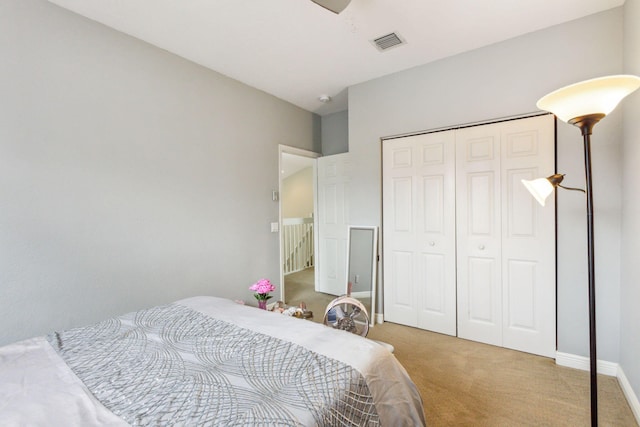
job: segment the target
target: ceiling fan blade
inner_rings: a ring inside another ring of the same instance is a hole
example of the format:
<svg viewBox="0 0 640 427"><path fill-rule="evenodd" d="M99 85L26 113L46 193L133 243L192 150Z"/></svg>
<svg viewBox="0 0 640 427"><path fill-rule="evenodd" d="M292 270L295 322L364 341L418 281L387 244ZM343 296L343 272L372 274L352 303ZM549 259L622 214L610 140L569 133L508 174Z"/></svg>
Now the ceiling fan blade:
<svg viewBox="0 0 640 427"><path fill-rule="evenodd" d="M351 0L310 0L315 3L337 14L343 11L349 4Z"/></svg>

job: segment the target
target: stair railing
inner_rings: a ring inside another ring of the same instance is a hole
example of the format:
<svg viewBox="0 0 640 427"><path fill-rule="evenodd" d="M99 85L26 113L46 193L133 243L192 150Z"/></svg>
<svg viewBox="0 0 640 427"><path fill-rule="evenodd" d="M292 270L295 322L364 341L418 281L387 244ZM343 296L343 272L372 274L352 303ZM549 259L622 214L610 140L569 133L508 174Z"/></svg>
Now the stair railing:
<svg viewBox="0 0 640 427"><path fill-rule="evenodd" d="M313 218L287 218L283 220L282 234L284 251L284 261L283 270L285 275L306 269L314 266Z"/></svg>

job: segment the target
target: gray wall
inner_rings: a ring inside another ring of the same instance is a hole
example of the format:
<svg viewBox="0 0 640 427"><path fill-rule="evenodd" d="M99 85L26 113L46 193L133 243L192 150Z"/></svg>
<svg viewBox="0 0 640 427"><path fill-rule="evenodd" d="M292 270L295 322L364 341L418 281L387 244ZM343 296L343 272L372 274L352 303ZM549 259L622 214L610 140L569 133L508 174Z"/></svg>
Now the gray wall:
<svg viewBox="0 0 640 427"><path fill-rule="evenodd" d="M0 344L90 322L113 315L193 295L206 294L254 301L247 287L262 277L279 280L278 234L270 233L269 224L278 220L278 205L271 200L271 191L278 188L278 143L320 152L319 140L314 146L313 135L319 135L318 117L280 100L50 4L43 0L3 0L0 9L0 211Z"/></svg>
<svg viewBox="0 0 640 427"><path fill-rule="evenodd" d="M634 390L636 396L640 396L640 341L638 333L640 329L640 311L637 306L640 301L640 263L638 262L640 254L640 202L638 195L638 185L640 181L640 119L640 90L623 101L624 111L623 179L622 194L623 199L622 222L623 237L622 241L621 308L621 334L620 357L621 366ZM624 29L625 43L625 73L640 75L640 20L640 0L626 0L624 7L625 13Z"/></svg>
<svg viewBox="0 0 640 427"><path fill-rule="evenodd" d="M322 116L321 121L322 154L325 156L349 152L348 137L348 110Z"/></svg>
<svg viewBox="0 0 640 427"><path fill-rule="evenodd" d="M355 168L351 183L353 197L350 214L355 223L381 225L381 137L518 115L536 111L535 102L543 95L562 86L589 78L622 72L623 10L618 8L613 10L554 27L351 87L349 91L349 148ZM619 281L621 178L620 169L621 111L616 111L596 127L594 137L595 221L597 262L599 358L615 362L619 361L620 319L620 288ZM584 197L580 193L560 192L558 198L558 351L588 356L588 316L586 266L586 221ZM557 170L567 174L567 186L584 186L584 169L582 159L582 139L578 128L559 122L558 159Z"/></svg>

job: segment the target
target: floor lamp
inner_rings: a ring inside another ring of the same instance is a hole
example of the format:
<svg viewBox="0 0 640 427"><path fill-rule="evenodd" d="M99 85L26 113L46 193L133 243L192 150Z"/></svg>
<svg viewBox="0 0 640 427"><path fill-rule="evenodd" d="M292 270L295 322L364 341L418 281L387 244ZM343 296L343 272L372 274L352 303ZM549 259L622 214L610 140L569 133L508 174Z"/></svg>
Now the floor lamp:
<svg viewBox="0 0 640 427"><path fill-rule="evenodd" d="M593 205L590 137L594 126L617 106L622 99L640 87L640 77L628 75L615 75L588 80L567 86L557 90L541 98L537 103L537 107L554 114L563 121L576 126L580 129L583 137L586 184L586 190L580 190L586 192L588 255L588 288L589 310L590 363L591 426L597 426L598 422L597 405L597 363L596 340L595 283L593 217ZM558 187L574 190L578 189L563 187L559 184L565 175L557 174L549 177L531 181L522 180L525 186L544 207L544 200Z"/></svg>

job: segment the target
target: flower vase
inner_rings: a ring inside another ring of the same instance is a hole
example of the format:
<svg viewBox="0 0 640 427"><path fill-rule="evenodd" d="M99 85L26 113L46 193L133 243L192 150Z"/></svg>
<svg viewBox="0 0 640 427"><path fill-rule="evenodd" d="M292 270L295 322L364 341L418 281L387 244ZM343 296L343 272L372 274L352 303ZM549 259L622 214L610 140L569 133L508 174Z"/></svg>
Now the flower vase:
<svg viewBox="0 0 640 427"><path fill-rule="evenodd" d="M266 310L267 308L267 301L265 300L258 300L258 307L261 309Z"/></svg>

